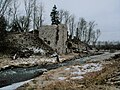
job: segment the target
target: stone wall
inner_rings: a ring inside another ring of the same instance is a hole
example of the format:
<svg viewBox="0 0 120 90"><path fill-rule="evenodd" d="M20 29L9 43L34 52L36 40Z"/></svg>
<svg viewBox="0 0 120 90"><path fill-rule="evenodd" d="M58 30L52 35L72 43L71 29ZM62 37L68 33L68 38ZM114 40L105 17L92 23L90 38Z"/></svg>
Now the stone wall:
<svg viewBox="0 0 120 90"><path fill-rule="evenodd" d="M67 34L67 26L62 24L63 25L59 24L61 25L47 25L40 27L39 32L39 37L45 41L49 46L50 44L50 48L51 46L55 51L56 49L57 53L61 54L66 53L66 48Z"/></svg>

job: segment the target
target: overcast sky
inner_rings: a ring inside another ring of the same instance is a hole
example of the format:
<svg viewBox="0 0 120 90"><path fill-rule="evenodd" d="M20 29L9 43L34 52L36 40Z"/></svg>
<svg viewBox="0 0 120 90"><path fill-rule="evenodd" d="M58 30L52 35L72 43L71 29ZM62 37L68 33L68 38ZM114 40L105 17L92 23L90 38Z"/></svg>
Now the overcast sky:
<svg viewBox="0 0 120 90"><path fill-rule="evenodd" d="M76 22L79 17L83 17L88 21L94 21L99 25L95 27L100 29L102 33L99 39L100 40L111 40L109 41L115 40L119 40L120 42L120 0L37 0L43 3L44 5L45 13L45 17L48 17L45 19L45 23L50 23L49 20L50 22L50 18L49 16L51 11L54 4L58 6L57 7L58 9L62 9L70 11L70 13L75 15L76 17Z"/></svg>

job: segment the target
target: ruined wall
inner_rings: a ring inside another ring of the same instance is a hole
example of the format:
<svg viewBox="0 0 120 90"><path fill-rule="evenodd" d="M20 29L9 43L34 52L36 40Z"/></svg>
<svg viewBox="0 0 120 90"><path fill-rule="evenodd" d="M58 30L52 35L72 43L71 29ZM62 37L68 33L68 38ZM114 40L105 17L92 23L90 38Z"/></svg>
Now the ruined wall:
<svg viewBox="0 0 120 90"><path fill-rule="evenodd" d="M46 25L41 27L40 26L39 33L39 37L42 39L55 50L57 50L57 51L59 54L66 53L66 48L67 34L67 26L65 25L57 25L59 26L55 25Z"/></svg>

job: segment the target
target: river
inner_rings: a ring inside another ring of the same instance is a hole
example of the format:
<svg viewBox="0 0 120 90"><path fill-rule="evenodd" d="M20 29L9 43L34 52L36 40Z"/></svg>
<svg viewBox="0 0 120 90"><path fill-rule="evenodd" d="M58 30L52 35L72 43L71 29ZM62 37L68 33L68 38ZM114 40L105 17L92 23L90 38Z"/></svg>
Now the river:
<svg viewBox="0 0 120 90"><path fill-rule="evenodd" d="M0 90L8 90L10 89L6 89L4 88L9 87L13 86L12 87L14 86L14 89L13 88L10 90L14 90L15 88L16 87L18 87L27 82L31 79L43 74L43 72L53 69L55 69L59 67L71 65L78 64L78 63L83 64L88 60L94 61L98 61L108 59L116 54L120 54L120 52L110 53L106 52L108 53L100 54L102 55L97 55L86 57L81 58L73 60L67 61L60 63L55 64L43 65L37 66L26 68L12 68L0 71ZM23 82L24 81L26 82ZM21 83L18 83L19 82Z"/></svg>

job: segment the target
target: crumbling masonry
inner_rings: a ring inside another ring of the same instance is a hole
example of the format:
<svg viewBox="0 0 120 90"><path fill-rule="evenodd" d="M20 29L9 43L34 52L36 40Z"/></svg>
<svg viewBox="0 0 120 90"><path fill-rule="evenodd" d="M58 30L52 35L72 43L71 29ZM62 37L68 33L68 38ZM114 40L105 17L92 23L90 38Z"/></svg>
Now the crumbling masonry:
<svg viewBox="0 0 120 90"><path fill-rule="evenodd" d="M43 39L45 42L55 50L58 52L56 53L62 54L66 53L67 45L66 47L67 35L67 26L62 24L58 24L60 25L47 25L40 27L39 32L39 38Z"/></svg>

